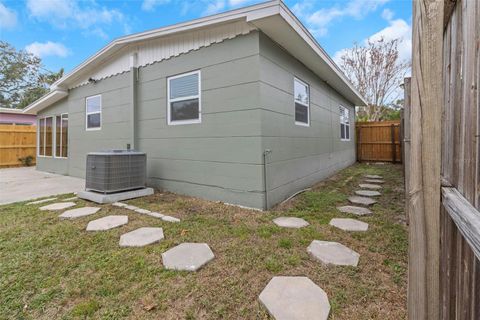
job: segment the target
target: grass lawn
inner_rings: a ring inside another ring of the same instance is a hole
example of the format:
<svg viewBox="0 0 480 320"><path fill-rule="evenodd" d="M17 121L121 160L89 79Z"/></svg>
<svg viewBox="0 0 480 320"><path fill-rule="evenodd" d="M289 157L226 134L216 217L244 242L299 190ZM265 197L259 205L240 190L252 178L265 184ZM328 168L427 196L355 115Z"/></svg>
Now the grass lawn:
<svg viewBox="0 0 480 320"><path fill-rule="evenodd" d="M182 219L182 223L169 223L106 204L93 217L97 218L111 214L127 214L130 220L127 225L106 232L86 233L85 226L92 216L70 221L59 221L57 213L37 210L43 204L27 206L20 204L0 206L0 319L120 319L269 319L268 314L258 302L258 296L271 278L277 275L296 275L307 276L327 292L332 307L330 319L406 319L407 230L404 224L403 179L400 166L358 164L344 170L287 203L269 212L260 212L168 193L158 193L152 196L127 202L140 207L168 214ZM348 233L327 225L332 217L355 217L336 211L336 205L347 205L347 196L352 194L365 174L381 174L386 181L378 204L373 206L374 216L359 218L370 224L369 230L364 233ZM217 257L197 273L179 272L164 270L162 266L161 253L182 242L207 242ZM314 239L338 241L361 254L358 267L325 267L308 256L306 248ZM159 226L164 228L165 239L157 244L141 248L119 248L118 243L120 235L142 226ZM297 230L277 227L270 220L280 216L298 216L310 221L310 226ZM77 207L86 206L87 202L79 200Z"/></svg>

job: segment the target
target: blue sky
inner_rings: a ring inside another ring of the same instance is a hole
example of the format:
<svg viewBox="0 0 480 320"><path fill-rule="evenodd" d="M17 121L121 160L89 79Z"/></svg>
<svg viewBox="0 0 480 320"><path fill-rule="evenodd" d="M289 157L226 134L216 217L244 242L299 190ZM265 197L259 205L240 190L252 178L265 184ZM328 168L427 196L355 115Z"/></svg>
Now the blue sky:
<svg viewBox="0 0 480 320"><path fill-rule="evenodd" d="M261 2L253 0L113 0L106 1L96 0L0 0L0 39L8 42L18 49L24 49L41 57L46 68L55 71L62 67L68 72L104 46L114 38L128 34L156 28L236 8ZM399 48L401 58L409 60L411 48L411 0L285 0L288 6L312 33L327 52L334 58L338 58L343 50L350 48L354 42L364 43L365 39L383 37L387 39L402 38Z"/></svg>

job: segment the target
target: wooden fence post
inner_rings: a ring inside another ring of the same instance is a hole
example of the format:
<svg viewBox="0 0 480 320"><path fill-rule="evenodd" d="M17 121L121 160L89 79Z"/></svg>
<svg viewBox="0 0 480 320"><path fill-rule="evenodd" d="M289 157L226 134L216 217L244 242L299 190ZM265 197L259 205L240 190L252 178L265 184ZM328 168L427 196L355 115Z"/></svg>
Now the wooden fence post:
<svg viewBox="0 0 480 320"><path fill-rule="evenodd" d="M395 126L393 123L390 128L391 134L391 139L392 157L392 162L395 163L396 163L396 150L395 133Z"/></svg>
<svg viewBox="0 0 480 320"><path fill-rule="evenodd" d="M404 176L405 186L409 186L410 176L410 169L409 165L410 161L410 134L411 126L410 128L411 98L411 78L409 77L404 79L404 95L403 126L403 141L404 149L403 147L404 170ZM409 226L409 220L408 205L409 201L408 192L405 192L405 206L406 222Z"/></svg>
<svg viewBox="0 0 480 320"><path fill-rule="evenodd" d="M410 180L407 189L409 200L410 225L409 236L408 302L408 319L413 320L440 320L441 297L440 292L440 196L441 132L441 123L443 92L442 82L443 54L443 36L444 0L415 0L413 4L413 42L411 104L412 105L410 118L411 134Z"/></svg>

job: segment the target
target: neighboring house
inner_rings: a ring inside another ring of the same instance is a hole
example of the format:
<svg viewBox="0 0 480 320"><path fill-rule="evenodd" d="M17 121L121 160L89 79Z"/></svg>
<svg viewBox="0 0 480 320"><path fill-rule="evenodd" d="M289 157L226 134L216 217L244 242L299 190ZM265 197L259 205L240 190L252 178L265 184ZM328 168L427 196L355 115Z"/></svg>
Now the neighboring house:
<svg viewBox="0 0 480 320"><path fill-rule="evenodd" d="M184 194L256 208L268 208L304 188L355 162L354 125L354 106L366 103L307 30L281 1L272 1L171 26L123 37L115 40L54 84L51 92L29 106L26 111L37 111L39 140L37 169L80 177L85 176L86 154L91 151L132 148L147 153L149 185ZM56 146L52 150L44 146L51 143Z"/></svg>
<svg viewBox="0 0 480 320"><path fill-rule="evenodd" d="M36 125L36 114L31 114L25 113L24 110L20 109L6 108L0 107L0 125L3 124L27 125Z"/></svg>

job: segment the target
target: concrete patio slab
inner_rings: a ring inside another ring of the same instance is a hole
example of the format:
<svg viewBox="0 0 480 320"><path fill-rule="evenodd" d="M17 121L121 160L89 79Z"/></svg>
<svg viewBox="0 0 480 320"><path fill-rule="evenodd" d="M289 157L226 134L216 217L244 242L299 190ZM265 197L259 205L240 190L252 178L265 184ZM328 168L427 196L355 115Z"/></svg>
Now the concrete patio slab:
<svg viewBox="0 0 480 320"><path fill-rule="evenodd" d="M124 234L120 237L119 244L122 247L140 247L148 245L154 243L158 242L164 238L163 229L154 227L143 227Z"/></svg>
<svg viewBox="0 0 480 320"><path fill-rule="evenodd" d="M383 177L379 175L365 175L365 178L372 179L383 179Z"/></svg>
<svg viewBox="0 0 480 320"><path fill-rule="evenodd" d="M307 251L312 257L318 261L327 265L352 266L357 266L360 255L356 252L341 244L336 242L332 242L315 240L314 239L307 249Z"/></svg>
<svg viewBox="0 0 480 320"><path fill-rule="evenodd" d="M106 194L90 191L79 191L77 195L79 198L91 201L102 204L118 202L124 200L137 198L154 194L153 188L145 188L141 189L114 193L110 194Z"/></svg>
<svg viewBox="0 0 480 320"><path fill-rule="evenodd" d="M272 278L264 289L260 294L259 299L272 317L277 320L324 320L328 319L330 308L328 297L324 290L318 286L307 277L297 277L299 276L289 277L282 276Z"/></svg>
<svg viewBox="0 0 480 320"><path fill-rule="evenodd" d="M74 219L87 216L92 215L99 211L102 208L96 207L81 207L83 208L79 208L68 210L63 213L59 216L59 218L64 219Z"/></svg>
<svg viewBox="0 0 480 320"><path fill-rule="evenodd" d="M277 225L281 227L292 228L300 228L308 226L309 224L308 222L301 218L293 217L280 217L273 220L273 222Z"/></svg>
<svg viewBox="0 0 480 320"><path fill-rule="evenodd" d="M380 196L381 194L380 192L371 190L358 190L354 192L356 193L356 194L361 196L372 197Z"/></svg>
<svg viewBox="0 0 480 320"><path fill-rule="evenodd" d="M163 265L167 269L179 270L188 271L196 271L214 258L214 255L209 246L205 243L183 243L163 253L162 254Z"/></svg>
<svg viewBox="0 0 480 320"><path fill-rule="evenodd" d="M375 204L377 201L367 197L356 196L352 196L347 199L351 202L351 203L356 204L366 205L367 206Z"/></svg>
<svg viewBox="0 0 480 320"><path fill-rule="evenodd" d="M76 192L84 189L85 185L85 180L78 178L48 173L35 170L35 167L23 167L21 168L10 168L0 169L0 205L17 202L37 199L43 197L51 197L56 195Z"/></svg>
<svg viewBox="0 0 480 320"><path fill-rule="evenodd" d="M338 210L344 213L348 213L360 216L363 216L372 214L372 211L367 208L354 206L340 206L342 207L337 207Z"/></svg>
<svg viewBox="0 0 480 320"><path fill-rule="evenodd" d="M101 231L108 230L114 228L119 227L128 223L128 216L120 215L112 215L97 219L89 222L86 228L86 231Z"/></svg>
<svg viewBox="0 0 480 320"><path fill-rule="evenodd" d="M40 207L39 209L43 211L52 211L63 210L72 207L76 205L74 202L62 202L60 203L55 203L48 205Z"/></svg>
<svg viewBox="0 0 480 320"><path fill-rule="evenodd" d="M363 189L367 189L378 190L384 188L380 185L372 184L368 184L369 183L365 184L359 184L359 187Z"/></svg>
<svg viewBox="0 0 480 320"><path fill-rule="evenodd" d="M55 197L51 198L49 198L35 201L27 203L26 205L31 205L40 204L53 201L58 199Z"/></svg>
<svg viewBox="0 0 480 320"><path fill-rule="evenodd" d="M358 220L347 218L333 218L330 222L329 224L342 230L347 231L367 231L368 229L368 224L364 222Z"/></svg>

